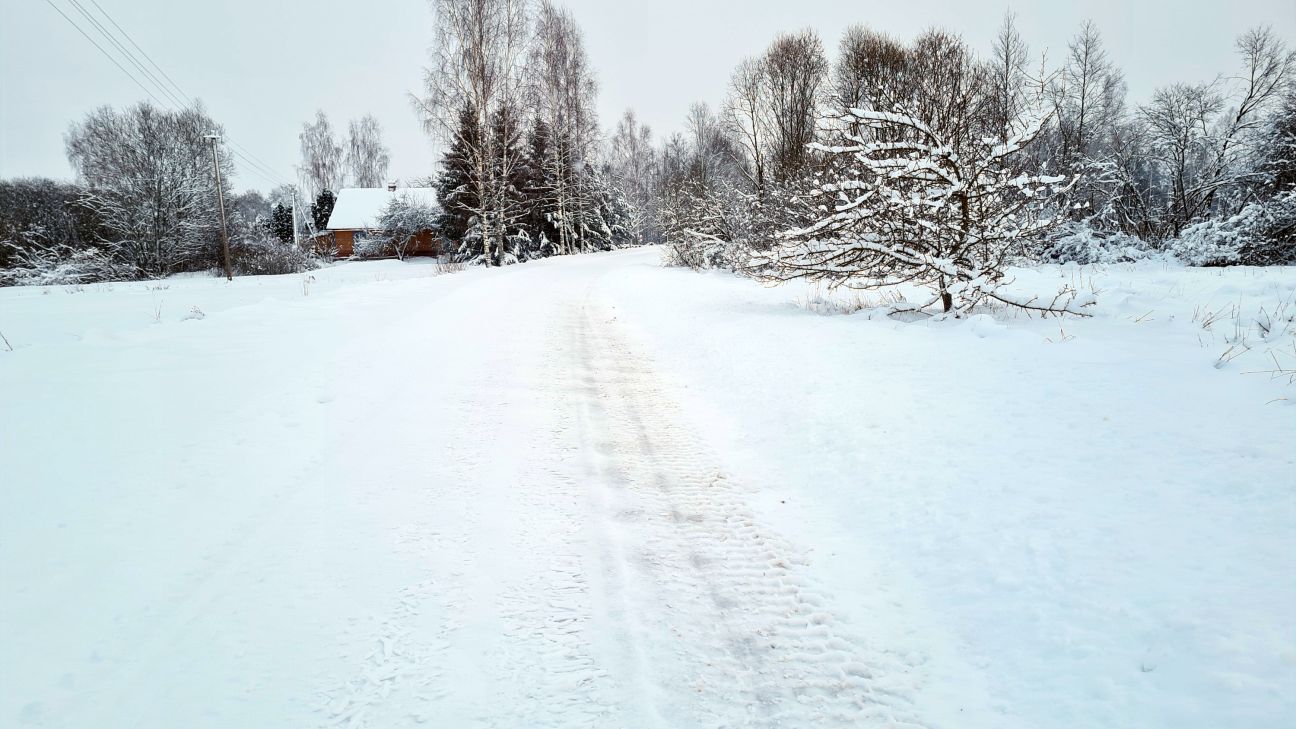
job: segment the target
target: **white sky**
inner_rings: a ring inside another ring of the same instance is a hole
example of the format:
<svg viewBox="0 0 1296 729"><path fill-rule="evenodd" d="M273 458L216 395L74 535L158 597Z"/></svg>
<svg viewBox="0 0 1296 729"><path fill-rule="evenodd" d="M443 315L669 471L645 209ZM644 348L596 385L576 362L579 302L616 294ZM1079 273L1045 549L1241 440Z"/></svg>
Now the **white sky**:
<svg viewBox="0 0 1296 729"><path fill-rule="evenodd" d="M381 122L393 157L392 174L403 179L435 172L436 146L423 135L405 95L418 87L431 33L431 15L424 0L224 0L218 4L181 0L96 0L189 95L199 97L232 137L285 178L293 178L300 125L322 107L339 129L350 119L372 111ZM934 24L960 32L977 50L986 51L1008 3L989 0L657 0L653 2L566 0L582 28L600 81L602 125L608 129L629 105L661 135L679 129L688 105L697 100L721 101L730 71L742 57L759 53L779 30L818 29L831 53L845 27L859 21L906 39ZM1126 72L1132 104L1145 100L1156 86L1172 82L1207 80L1237 68L1232 41L1249 26L1269 23L1286 40L1296 43L1296 3L1291 0L1062 0L1012 4L1022 33L1036 53L1046 48L1056 60L1083 19L1097 20L1113 60ZM69 124L100 104L129 105L145 95L43 0L0 0L0 177L32 175L70 178L62 137ZM235 181L235 187L269 189L271 183L244 170ZM67 0L52 0L95 35ZM78 0L93 11L91 0Z"/></svg>

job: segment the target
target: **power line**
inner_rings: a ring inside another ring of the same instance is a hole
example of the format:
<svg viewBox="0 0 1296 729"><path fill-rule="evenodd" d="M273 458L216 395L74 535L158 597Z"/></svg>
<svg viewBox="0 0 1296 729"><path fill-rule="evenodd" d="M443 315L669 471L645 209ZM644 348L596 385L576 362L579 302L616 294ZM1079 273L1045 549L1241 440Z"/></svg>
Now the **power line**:
<svg viewBox="0 0 1296 729"><path fill-rule="evenodd" d="M252 173L267 182L273 185L291 185L278 175L272 175L259 169L253 162L235 149L230 149L231 154L239 158L247 163L246 170ZM225 141L232 141L227 138Z"/></svg>
<svg viewBox="0 0 1296 729"><path fill-rule="evenodd" d="M122 28L99 4L96 0L89 0L117 30L129 41L131 45L143 55L149 62L171 85L174 89L192 105L193 103L173 79L134 41L133 37Z"/></svg>
<svg viewBox="0 0 1296 729"><path fill-rule="evenodd" d="M44 0L75 28L121 71L137 85L151 98L160 105L167 106L164 103L128 71L110 54L101 46L74 21L50 0Z"/></svg>
<svg viewBox="0 0 1296 729"><path fill-rule="evenodd" d="M103 16L170 84L170 89L152 72L77 0L68 0L118 52L165 96L182 109L192 108L197 111L198 105L151 56L139 46L124 28L95 0L89 0ZM250 171L270 183L277 185L293 185L241 145L227 135L224 139L235 147L231 152L246 163ZM163 101L129 71L74 20L50 0L44 0L53 8L150 97L161 106L168 107L172 105Z"/></svg>
<svg viewBox="0 0 1296 729"><path fill-rule="evenodd" d="M238 149L242 151L246 156L256 161L257 164L265 170L273 173L273 169L244 146L231 139L230 143Z"/></svg>
<svg viewBox="0 0 1296 729"><path fill-rule="evenodd" d="M118 52L121 56L135 67L143 77L152 83L157 90L181 108L187 106L173 92L166 88L154 74L146 67L111 33L106 29L102 23L85 9L78 0L67 0Z"/></svg>
<svg viewBox="0 0 1296 729"><path fill-rule="evenodd" d="M234 148L232 152L244 160L251 167L262 172L264 176L272 177L277 184L291 184L278 174L268 165L263 162L248 150L248 149L231 138L226 139Z"/></svg>

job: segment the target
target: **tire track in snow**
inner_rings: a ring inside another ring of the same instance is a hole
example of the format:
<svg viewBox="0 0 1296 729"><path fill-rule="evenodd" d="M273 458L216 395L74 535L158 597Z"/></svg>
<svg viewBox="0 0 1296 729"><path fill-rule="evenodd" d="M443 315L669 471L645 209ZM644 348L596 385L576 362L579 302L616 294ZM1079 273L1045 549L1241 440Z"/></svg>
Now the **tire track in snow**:
<svg viewBox="0 0 1296 729"><path fill-rule="evenodd" d="M732 483L683 419L651 363L622 336L609 308L561 295L555 312L542 311L551 327L533 360L474 379L452 415L456 433L437 459L449 463L446 484L427 493L427 513L413 513L396 540L396 553L427 567L393 596L387 614L357 624L352 639L367 647L353 654L354 668L319 695L323 725L357 727L428 725L500 727L900 727L910 720L915 667L854 637L835 615L832 598L810 579L798 552L761 524L745 504L742 487Z"/></svg>
<svg viewBox="0 0 1296 729"><path fill-rule="evenodd" d="M915 726L911 704L918 671L900 658L856 640L832 613L832 599L805 576L804 562L792 547L758 522L744 501L740 487L730 482L684 422L667 389L644 358L619 334L611 308L588 302L574 310L567 325L570 347L580 363L573 371L581 405L581 441L596 444L589 458L601 523L610 618L619 622L620 683L647 705L639 708L646 724L659 726L786 727Z"/></svg>

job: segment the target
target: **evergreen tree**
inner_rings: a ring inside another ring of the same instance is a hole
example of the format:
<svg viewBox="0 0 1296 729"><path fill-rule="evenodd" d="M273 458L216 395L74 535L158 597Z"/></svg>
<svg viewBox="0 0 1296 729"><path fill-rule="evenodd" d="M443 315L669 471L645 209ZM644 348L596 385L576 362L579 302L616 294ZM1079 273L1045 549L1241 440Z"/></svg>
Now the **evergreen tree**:
<svg viewBox="0 0 1296 729"><path fill-rule="evenodd" d="M524 222L531 240L531 257L542 257L553 255L559 232L553 223L553 210L549 196L552 188L547 184L545 162L549 153L551 134L549 127L543 120L537 117L533 121L529 135L522 191L526 205Z"/></svg>
<svg viewBox="0 0 1296 729"><path fill-rule="evenodd" d="M292 211L280 202L274 208L267 227L270 233L283 243L291 243L294 238L294 229Z"/></svg>
<svg viewBox="0 0 1296 729"><path fill-rule="evenodd" d="M491 211L499 218L493 221L492 228L501 231L504 249L497 251L497 259L490 262L496 266L527 259L530 248L530 236L526 223L528 207L524 191L527 185L527 156L523 147L523 139L517 113L509 107L503 107L493 116L491 133L494 137L492 147L500 152L495 156L493 177L496 197Z"/></svg>
<svg viewBox="0 0 1296 729"><path fill-rule="evenodd" d="M312 205L311 210L312 219L316 229L321 231L327 228L328 221L334 208L336 201L336 197L331 190L326 189L321 191Z"/></svg>
<svg viewBox="0 0 1296 729"><path fill-rule="evenodd" d="M456 133L450 146L443 155L440 172L435 185L441 209L438 226L442 234L458 246L467 235L479 205L472 181L473 167L471 157L472 151L479 148L479 134L476 121L477 115L473 109L466 107L461 113Z"/></svg>

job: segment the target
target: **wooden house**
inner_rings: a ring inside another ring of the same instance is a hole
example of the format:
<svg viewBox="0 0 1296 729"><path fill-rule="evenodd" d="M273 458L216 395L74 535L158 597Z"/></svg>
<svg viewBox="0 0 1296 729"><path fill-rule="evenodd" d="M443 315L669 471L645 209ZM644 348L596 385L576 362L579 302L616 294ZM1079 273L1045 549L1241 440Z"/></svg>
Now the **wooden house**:
<svg viewBox="0 0 1296 729"><path fill-rule="evenodd" d="M362 243L365 237L379 235L383 232L376 225L383 210L394 197L405 195L435 208L437 204L435 190L431 188L401 188L392 183L384 188L345 188L339 192L327 225L327 232L332 238L338 257L349 257L354 253L358 244ZM441 240L432 230L424 230L415 236L410 255L439 255L441 251Z"/></svg>

